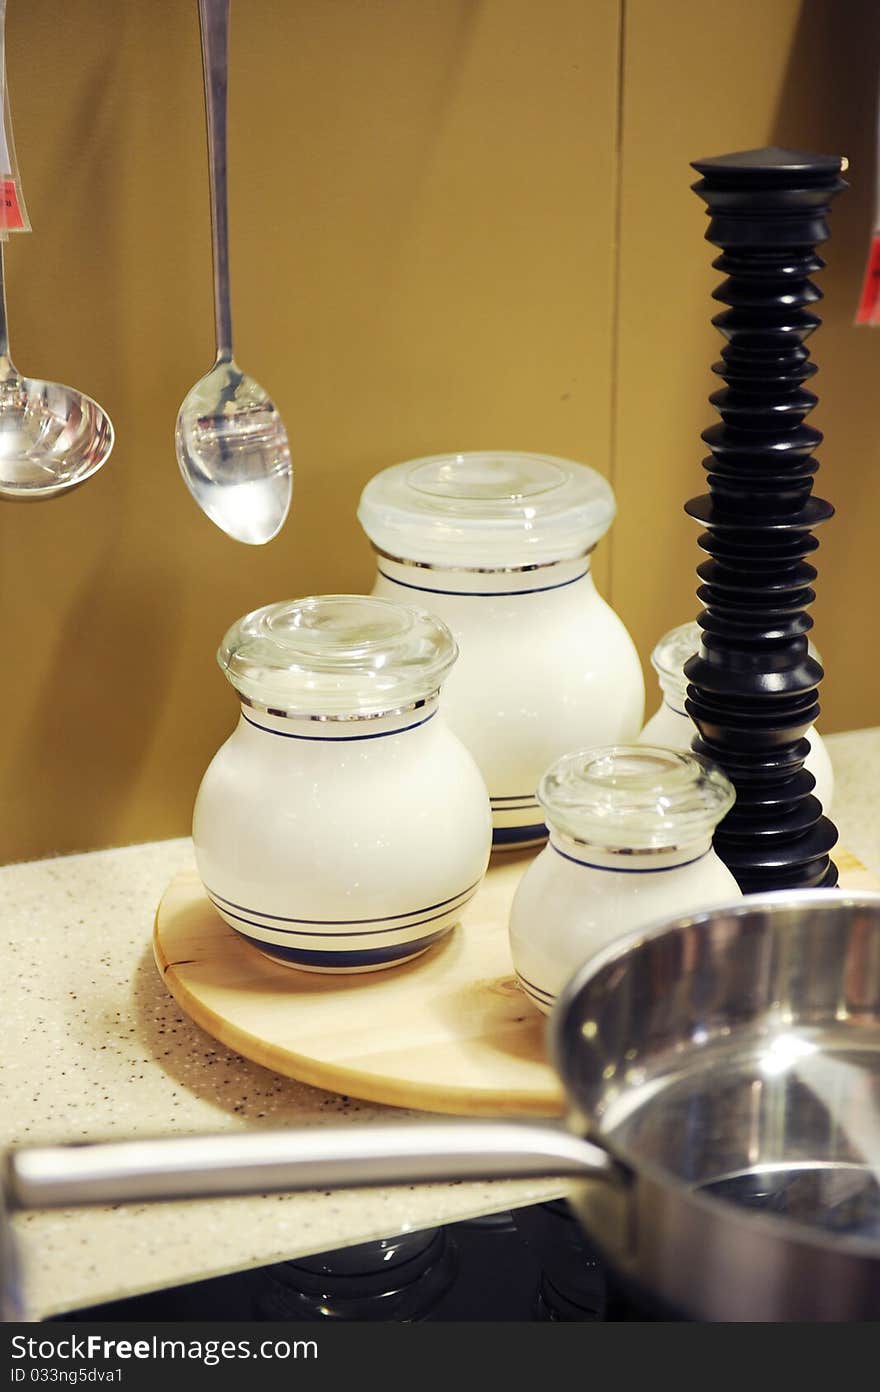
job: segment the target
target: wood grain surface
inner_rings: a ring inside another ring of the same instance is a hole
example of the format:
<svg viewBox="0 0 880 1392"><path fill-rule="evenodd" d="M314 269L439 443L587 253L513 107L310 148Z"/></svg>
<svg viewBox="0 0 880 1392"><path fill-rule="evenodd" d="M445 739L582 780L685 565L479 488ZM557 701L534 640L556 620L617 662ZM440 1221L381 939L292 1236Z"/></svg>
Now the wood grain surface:
<svg viewBox="0 0 880 1392"><path fill-rule="evenodd" d="M415 961L377 973L341 976L304 973L274 964L236 936L215 911L194 871L174 877L158 906L153 950L168 989L189 1017L212 1036L260 1065L315 1086L373 1102L471 1116L528 1116L561 1114L563 1092L545 1056L546 1020L535 1011L516 985L509 955L507 925L510 904L519 879L534 852L497 856L458 928ZM845 889L877 890L879 881L851 854L841 850L835 855Z"/></svg>

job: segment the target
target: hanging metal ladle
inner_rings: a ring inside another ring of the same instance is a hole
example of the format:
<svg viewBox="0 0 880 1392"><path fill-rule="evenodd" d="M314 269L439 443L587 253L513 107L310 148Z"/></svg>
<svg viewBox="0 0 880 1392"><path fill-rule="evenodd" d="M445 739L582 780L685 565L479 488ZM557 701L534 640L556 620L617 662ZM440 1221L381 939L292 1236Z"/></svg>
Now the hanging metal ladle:
<svg viewBox="0 0 880 1392"><path fill-rule="evenodd" d="M55 382L23 377L13 363L9 351L4 275L4 244L11 224L5 220L0 227L0 498L15 500L44 500L78 486L98 471L110 455L114 441L114 430L108 415L94 400L75 389ZM0 75L3 85L4 135L0 155L9 172L15 167L5 68L5 32L6 0L0 0ZM11 174L0 169L0 177L8 187L16 183ZM28 231L28 224L17 223L19 229Z"/></svg>
<svg viewBox="0 0 880 1392"><path fill-rule="evenodd" d="M114 431L109 416L95 401L73 388L57 383L20 376L9 355L3 268L4 250L0 241L0 497L15 500L43 500L75 488L98 471L108 458L114 442Z"/></svg>

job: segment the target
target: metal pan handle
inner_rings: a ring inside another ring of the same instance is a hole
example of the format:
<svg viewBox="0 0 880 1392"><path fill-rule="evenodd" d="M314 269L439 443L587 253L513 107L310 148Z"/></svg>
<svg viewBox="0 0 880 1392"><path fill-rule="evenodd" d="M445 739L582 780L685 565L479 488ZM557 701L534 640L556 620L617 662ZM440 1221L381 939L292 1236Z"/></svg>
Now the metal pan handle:
<svg viewBox="0 0 880 1392"><path fill-rule="evenodd" d="M227 1195L447 1181L537 1177L614 1178L624 1171L602 1148L552 1125L466 1121L447 1123L279 1131L21 1148L7 1154L3 1187L8 1205L20 1208L47 1208L79 1205L203 1198Z"/></svg>

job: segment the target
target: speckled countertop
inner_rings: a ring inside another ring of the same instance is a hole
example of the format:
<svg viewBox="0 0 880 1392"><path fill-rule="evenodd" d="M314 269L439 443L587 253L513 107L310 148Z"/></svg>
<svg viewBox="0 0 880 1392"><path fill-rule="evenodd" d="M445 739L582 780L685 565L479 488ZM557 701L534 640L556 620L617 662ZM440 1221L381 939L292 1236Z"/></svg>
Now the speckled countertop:
<svg viewBox="0 0 880 1392"><path fill-rule="evenodd" d="M3 1064L0 1079L0 1144L286 1125L318 1125L411 1119L415 1114L357 1102L276 1076L218 1045L183 1015L165 990L154 966L150 938L155 907L173 873L193 863L189 840L175 840L0 868L4 968L0 976ZM36 1318L108 1299L550 1198L565 1191L560 1181L508 1181L382 1189L15 1215L23 1272L26 1317ZM842 843L880 874L880 728L829 737L837 784L834 813Z"/></svg>
<svg viewBox="0 0 880 1392"><path fill-rule="evenodd" d="M0 1075L0 1144L217 1131L287 1125L305 1126L415 1119L415 1113L363 1103L296 1083L252 1064L218 1044L184 1016L164 987L153 960L151 934L156 905L174 872L193 863L189 840L175 840L0 868L0 911L4 925L0 982L3 1063ZM559 1180L456 1184L22 1214L13 1218L23 1264L25 1314L36 1318L108 1299L553 1197L565 1191Z"/></svg>

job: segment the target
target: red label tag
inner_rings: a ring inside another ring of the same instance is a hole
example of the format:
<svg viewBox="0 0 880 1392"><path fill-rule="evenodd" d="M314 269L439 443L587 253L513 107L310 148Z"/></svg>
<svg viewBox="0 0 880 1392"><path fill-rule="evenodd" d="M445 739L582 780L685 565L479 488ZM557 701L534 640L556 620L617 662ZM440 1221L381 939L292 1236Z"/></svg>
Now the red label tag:
<svg viewBox="0 0 880 1392"><path fill-rule="evenodd" d="M880 228L873 235L864 277L859 305L854 323L873 325L880 323Z"/></svg>
<svg viewBox="0 0 880 1392"><path fill-rule="evenodd" d="M20 206L16 183L13 179L0 177L0 230L9 231L23 230L25 225Z"/></svg>

